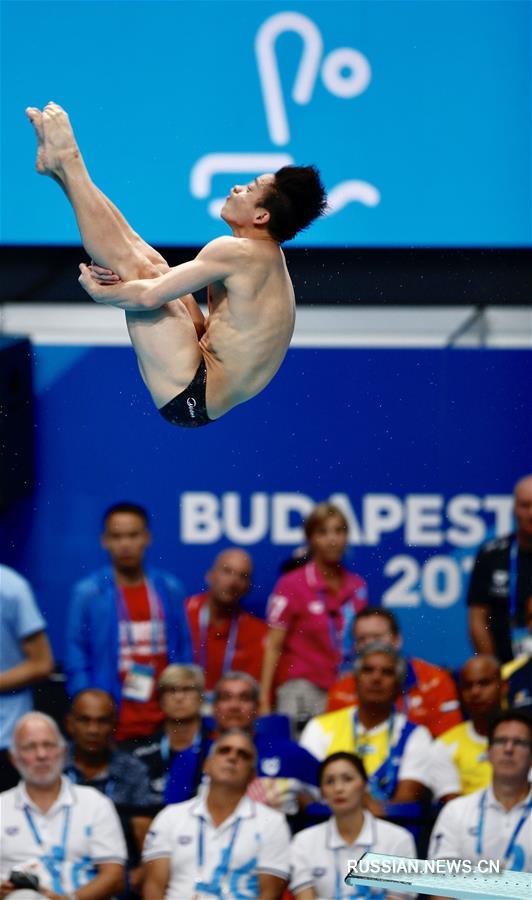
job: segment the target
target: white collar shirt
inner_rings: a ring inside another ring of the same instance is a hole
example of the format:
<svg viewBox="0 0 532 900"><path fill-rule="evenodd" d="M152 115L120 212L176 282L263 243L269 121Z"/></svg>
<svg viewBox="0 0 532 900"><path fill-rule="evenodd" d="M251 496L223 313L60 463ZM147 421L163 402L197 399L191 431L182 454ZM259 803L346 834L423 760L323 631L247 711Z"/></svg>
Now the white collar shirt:
<svg viewBox="0 0 532 900"><path fill-rule="evenodd" d="M387 733L392 725L391 746L391 754L395 758L395 749L408 720L403 713L393 712L393 722L390 718L367 730L358 720L358 706L352 706L311 718L303 730L299 743L320 761L332 753L339 751L356 752L354 723L357 716L357 732L359 739L368 738L366 752L376 752L376 747L371 746L383 733ZM413 780L424 783L426 779L425 770L432 741L431 733L424 726L416 725L406 739L399 761L397 780ZM385 760L384 755L378 765Z"/></svg>
<svg viewBox="0 0 532 900"><path fill-rule="evenodd" d="M368 896L368 889L362 886L358 888L346 885L344 880L349 871L349 859L357 859L366 851L416 858L416 849L412 835L404 828L376 818L368 811L363 811L364 819L362 828L354 843L348 846L338 831L335 818L297 833L291 842L291 876L290 889L295 896L306 888L312 887L317 898L333 898L337 900ZM376 900L395 897L394 893L378 890L370 895Z"/></svg>
<svg viewBox="0 0 532 900"><path fill-rule="evenodd" d="M59 795L49 810L45 813L30 799L23 780L14 788L0 794L2 860L1 865L1 877L6 880L13 867L21 867L37 875L40 886L62 893L76 890L91 881L97 873L98 865L108 862L124 864L127 857L126 847L118 815L111 801L94 788L74 785L63 775Z"/></svg>
<svg viewBox="0 0 532 900"><path fill-rule="evenodd" d="M508 811L496 798L491 786L466 796L457 798L446 804L438 816L432 832L429 849L429 858L445 858L466 859L476 864L481 860L503 860L507 856L505 867L515 871L532 872L532 825L531 820L532 788L526 798ZM513 834L519 826L518 834Z"/></svg>
<svg viewBox="0 0 532 900"><path fill-rule="evenodd" d="M232 814L217 827L213 823L207 807L207 793L181 803L168 806L157 815L150 827L144 846L143 862L161 858L170 858L170 877L165 896L169 900L183 900L191 898L228 896L234 899L259 897L258 874L265 873L287 880L289 876L289 829L282 814L244 796Z"/></svg>

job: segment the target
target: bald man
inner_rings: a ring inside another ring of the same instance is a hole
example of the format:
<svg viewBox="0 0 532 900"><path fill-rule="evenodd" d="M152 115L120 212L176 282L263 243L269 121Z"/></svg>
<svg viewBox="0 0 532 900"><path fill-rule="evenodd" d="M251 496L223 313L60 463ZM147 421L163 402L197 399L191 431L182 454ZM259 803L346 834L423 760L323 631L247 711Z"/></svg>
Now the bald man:
<svg viewBox="0 0 532 900"><path fill-rule="evenodd" d="M66 728L71 740L66 754L65 773L73 784L94 788L110 799L116 807L128 846L128 880L132 887L138 887L142 876L139 865L143 843L152 818L159 805L159 798L152 794L148 769L141 760L115 746L113 740L116 723L116 706L111 694L99 689L89 688L78 693L74 699L66 719Z"/></svg>
<svg viewBox="0 0 532 900"><path fill-rule="evenodd" d="M423 783L430 788L436 800L447 801L459 795L468 794L487 786L490 782L492 771L487 755L489 725L494 716L499 712L507 691L507 684L503 681L499 662L494 656L479 655L469 659L460 671L459 686L463 706L470 719L455 726L442 734L432 745L429 757L429 764L425 769Z"/></svg>
<svg viewBox="0 0 532 900"><path fill-rule="evenodd" d="M495 655L502 663L513 659L512 632L525 627L525 601L532 593L532 474L520 479L514 487L514 512L516 524L515 532L488 542L481 547L476 559L471 577L467 599L469 610L469 630L472 643L477 652Z"/></svg>
<svg viewBox="0 0 532 900"><path fill-rule="evenodd" d="M243 671L259 679L262 664L263 648L267 631L267 624L241 608L241 601L250 592L253 566L251 558L247 552L239 548L230 548L219 553L205 577L208 591L189 597L186 603L186 611L192 636L194 660L205 672L207 694L212 691L223 674L231 670Z"/></svg>

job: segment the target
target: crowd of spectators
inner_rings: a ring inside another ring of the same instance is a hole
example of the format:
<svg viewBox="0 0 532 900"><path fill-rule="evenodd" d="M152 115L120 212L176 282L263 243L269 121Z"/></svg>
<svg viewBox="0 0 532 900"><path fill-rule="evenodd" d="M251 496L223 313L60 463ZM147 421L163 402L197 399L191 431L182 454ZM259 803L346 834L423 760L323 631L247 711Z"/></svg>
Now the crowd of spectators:
<svg viewBox="0 0 532 900"><path fill-rule="evenodd" d="M400 627L393 613L368 596L367 580L343 566L349 525L340 509L326 502L318 505L305 522L306 549L273 586L265 622L245 611L240 603L251 588L253 565L249 553L235 546L219 553L205 576L206 590L188 597L177 577L144 564L150 535L147 511L133 503L118 503L104 514L102 540L110 565L76 584L65 617L65 665L68 712L64 718L32 710L32 684L49 675L54 665L44 623L28 583L12 569L0 566L1 609L0 720L2 847L0 897L84 900L240 897L345 898L364 894L344 883L348 862L367 850L404 857L500 860L505 869L532 873L531 787L532 733L530 672L532 637L532 475L514 487L516 532L481 546L473 568L467 600L473 654L455 674L427 660L403 655Z"/></svg>

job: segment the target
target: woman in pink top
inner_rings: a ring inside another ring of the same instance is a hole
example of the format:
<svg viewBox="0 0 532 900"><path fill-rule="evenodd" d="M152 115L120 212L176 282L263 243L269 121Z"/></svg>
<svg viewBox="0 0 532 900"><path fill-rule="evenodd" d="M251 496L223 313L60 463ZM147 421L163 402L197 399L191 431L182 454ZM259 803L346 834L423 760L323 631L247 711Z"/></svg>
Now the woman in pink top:
<svg viewBox="0 0 532 900"><path fill-rule="evenodd" d="M346 640L350 647L352 623L358 611L367 604L367 585L363 578L348 571L342 563L348 536L348 523L343 513L329 502L317 504L305 523L305 531L312 558L308 563L282 576L275 587L268 604L268 620L269 628L262 667L260 713L264 715L271 711L273 692L276 688L276 710L291 716L298 732L310 717L321 714L325 709L327 692L335 681L342 662Z"/></svg>

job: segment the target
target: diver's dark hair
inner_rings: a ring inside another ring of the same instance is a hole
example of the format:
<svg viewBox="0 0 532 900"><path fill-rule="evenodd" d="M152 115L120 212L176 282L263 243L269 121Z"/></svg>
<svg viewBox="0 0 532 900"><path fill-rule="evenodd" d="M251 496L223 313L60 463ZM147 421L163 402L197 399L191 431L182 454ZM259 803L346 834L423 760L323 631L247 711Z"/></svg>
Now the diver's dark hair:
<svg viewBox="0 0 532 900"><path fill-rule="evenodd" d="M275 181L268 187L260 204L271 214L267 227L272 237L280 243L291 239L300 231L325 212L327 203L326 193L317 168L312 166L284 166L275 173Z"/></svg>

